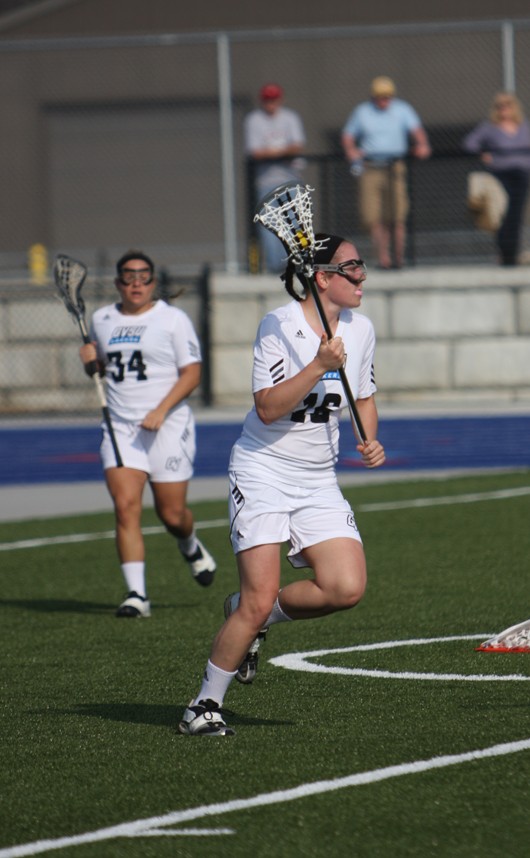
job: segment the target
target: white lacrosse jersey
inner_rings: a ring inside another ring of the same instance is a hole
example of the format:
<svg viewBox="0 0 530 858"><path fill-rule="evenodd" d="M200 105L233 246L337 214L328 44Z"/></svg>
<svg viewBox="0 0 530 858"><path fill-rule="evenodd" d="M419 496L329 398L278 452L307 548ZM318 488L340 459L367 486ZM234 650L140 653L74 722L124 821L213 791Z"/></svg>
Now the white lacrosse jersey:
<svg viewBox="0 0 530 858"><path fill-rule="evenodd" d="M123 315L116 304L108 305L97 310L93 315L91 327L91 339L97 342L98 358L104 363L109 411L114 419L140 423L147 413L157 406L178 380L179 369L193 363L201 362L201 352L197 336L191 321L183 311L158 299L156 303L150 310L138 315ZM190 408L183 401L176 408Z"/></svg>
<svg viewBox="0 0 530 858"><path fill-rule="evenodd" d="M339 373L335 370L326 373L298 405L290 413L268 425L261 421L254 407L246 416L241 437L233 448L231 466L235 471L258 467L285 482L307 485L315 482L315 473L320 481L332 481L339 450L339 419L348 405ZM306 320L300 302L294 301L268 313L260 324L254 346L253 392L272 387L294 376L314 359L321 340ZM345 371L354 399L368 398L376 392L373 369L376 336L370 319L347 309L342 309L335 335L343 339L346 356Z"/></svg>

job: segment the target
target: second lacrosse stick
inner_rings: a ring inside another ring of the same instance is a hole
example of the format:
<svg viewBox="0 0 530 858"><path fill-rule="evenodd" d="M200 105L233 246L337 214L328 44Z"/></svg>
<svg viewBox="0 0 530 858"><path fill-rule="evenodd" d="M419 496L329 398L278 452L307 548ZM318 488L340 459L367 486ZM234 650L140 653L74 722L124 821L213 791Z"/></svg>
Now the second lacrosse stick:
<svg viewBox="0 0 530 858"><path fill-rule="evenodd" d="M81 294L81 290L87 274L87 269L84 264L64 254L58 254L55 259L53 268L54 280L61 299L70 314L78 324L84 344L90 344L91 340L87 328L85 318L85 305ZM123 463L112 424L106 398L105 389L95 360L87 365L87 372L94 380L99 401L101 406L103 418L109 435L116 460L116 467L122 467Z"/></svg>

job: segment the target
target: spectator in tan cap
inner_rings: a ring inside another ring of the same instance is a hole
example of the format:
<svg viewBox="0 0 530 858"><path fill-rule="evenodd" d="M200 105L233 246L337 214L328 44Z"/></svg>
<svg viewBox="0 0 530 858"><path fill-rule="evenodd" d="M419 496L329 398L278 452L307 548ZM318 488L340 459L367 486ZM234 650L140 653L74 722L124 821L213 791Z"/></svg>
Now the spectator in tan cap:
<svg viewBox="0 0 530 858"><path fill-rule="evenodd" d="M360 207L363 226L370 232L379 268L386 269L403 267L406 233L406 220L409 208L406 174L405 156L409 154L421 159L429 158L431 151L427 136L418 115L411 105L395 96L396 90L395 84L388 76L378 76L371 83L371 99L358 105L347 120L342 133L342 145L352 173L359 181Z"/></svg>
<svg viewBox="0 0 530 858"><path fill-rule="evenodd" d="M305 146L305 134L301 118L296 112L283 106L284 93L282 87L275 83L267 83L261 89L259 95L260 106L248 114L244 123L244 140L245 150L251 164L254 195L256 204L268 193L284 183L301 181L301 174L304 164L300 156ZM286 252L278 238L263 227L258 227L262 259L261 268L276 273L285 269Z"/></svg>

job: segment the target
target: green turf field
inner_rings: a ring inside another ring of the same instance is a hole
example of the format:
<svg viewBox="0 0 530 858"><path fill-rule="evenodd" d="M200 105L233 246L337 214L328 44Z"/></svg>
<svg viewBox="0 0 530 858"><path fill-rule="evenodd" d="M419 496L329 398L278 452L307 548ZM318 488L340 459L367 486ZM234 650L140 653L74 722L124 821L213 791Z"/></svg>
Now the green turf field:
<svg viewBox="0 0 530 858"><path fill-rule="evenodd" d="M228 536L224 501L194 505L202 538L219 561L217 580L203 591L191 579L171 539L160 531L153 513L145 514L152 619L130 621L113 618L123 590L112 538L112 517L96 515L0 525L1 753L0 858L46 853L72 858L170 858L225 858L317 856L492 858L524 855L530 834L530 654L478 654L473 649L483 638L530 616L530 472L374 485L345 490L357 514L368 557L369 585L365 599L356 610L318 620L273 627L263 648L257 681L250 688L233 682L226 699L227 720L238 732L231 738L184 737L175 729L183 708L197 691L211 640L221 622L224 596L238 586ZM285 581L298 574L285 563ZM295 654L321 651L320 655L304 658Z"/></svg>

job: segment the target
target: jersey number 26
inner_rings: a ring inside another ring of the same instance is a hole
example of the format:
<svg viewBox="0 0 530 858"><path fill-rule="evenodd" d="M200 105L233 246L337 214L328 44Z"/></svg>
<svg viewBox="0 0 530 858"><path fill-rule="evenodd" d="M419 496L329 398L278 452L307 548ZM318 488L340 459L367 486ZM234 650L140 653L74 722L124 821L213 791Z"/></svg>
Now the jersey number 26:
<svg viewBox="0 0 530 858"><path fill-rule="evenodd" d="M341 395L334 393L328 393L324 396L320 405L317 405L318 395L315 393L310 393L303 402L305 407L292 413L290 417L291 421L301 423L305 422L307 414L312 423L328 423L331 411L339 408L341 404Z"/></svg>

